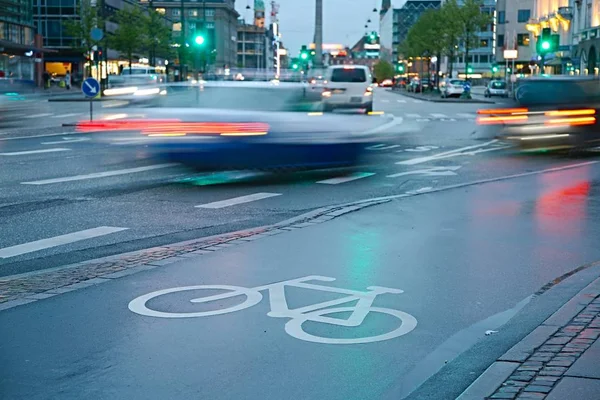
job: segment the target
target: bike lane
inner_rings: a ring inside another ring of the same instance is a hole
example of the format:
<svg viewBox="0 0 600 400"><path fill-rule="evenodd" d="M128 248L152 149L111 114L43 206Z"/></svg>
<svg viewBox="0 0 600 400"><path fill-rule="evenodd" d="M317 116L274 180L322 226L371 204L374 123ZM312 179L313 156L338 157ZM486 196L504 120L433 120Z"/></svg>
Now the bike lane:
<svg viewBox="0 0 600 400"><path fill-rule="evenodd" d="M594 195L599 171L594 166L406 198L323 223L223 249L159 268L0 312L0 357L3 399L63 398L158 399L172 398L361 399L399 398L475 341L486 339L485 332L501 329L502 322L518 311L541 286L578 266L600 258L597 243L600 227L590 222L599 217ZM348 312L336 314L315 313L303 325L299 312L293 315L285 312L284 303L291 308L306 307L311 310L328 305L365 312L371 310L363 321L356 314L351 328L329 318L349 317ZM185 313L207 313L193 318L167 318L141 315L139 296L162 290L198 285L207 286L200 290L179 291L154 298L143 304L168 316ZM396 331L393 337L367 343L344 344L340 339L357 340ZM231 289L222 285L256 288L236 297L221 296ZM358 294L359 303L339 304L332 300ZM280 285L267 285L299 279L283 292ZM306 283L338 288L340 292L311 287ZM211 302L189 302L203 296L214 296Z"/></svg>

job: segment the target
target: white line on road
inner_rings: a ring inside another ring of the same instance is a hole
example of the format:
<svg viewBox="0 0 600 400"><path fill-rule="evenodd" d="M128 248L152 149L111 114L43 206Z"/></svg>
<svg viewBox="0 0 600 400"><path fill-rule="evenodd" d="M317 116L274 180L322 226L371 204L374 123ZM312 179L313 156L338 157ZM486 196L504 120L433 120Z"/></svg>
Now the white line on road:
<svg viewBox="0 0 600 400"><path fill-rule="evenodd" d="M389 103L390 101L391 100L382 99L384 100L380 100L385 103Z"/></svg>
<svg viewBox="0 0 600 400"><path fill-rule="evenodd" d="M26 155L35 154L48 153L57 152L70 151L70 149L66 148L53 148L51 149L32 150L30 151L11 152L5 153L0 153L0 156L15 156Z"/></svg>
<svg viewBox="0 0 600 400"><path fill-rule="evenodd" d="M329 179L316 182L317 183L322 184L326 184L335 185L353 181L356 180L368 177L375 175L375 173L354 173L347 176Z"/></svg>
<svg viewBox="0 0 600 400"><path fill-rule="evenodd" d="M281 195L281 193L255 193L255 194L238 197L220 201L200 205L194 207L198 208L218 209L231 206L260 200Z"/></svg>
<svg viewBox="0 0 600 400"><path fill-rule="evenodd" d="M406 103L406 100L400 99L398 99L397 102L400 103Z"/></svg>
<svg viewBox="0 0 600 400"><path fill-rule="evenodd" d="M476 116L475 114L465 113L457 113L456 115L463 118L475 118Z"/></svg>
<svg viewBox="0 0 600 400"><path fill-rule="evenodd" d="M403 122L403 118L399 117L393 117L393 119L389 122L373 129L364 132L364 134L371 134L378 133L380 132L391 128L402 123Z"/></svg>
<svg viewBox="0 0 600 400"><path fill-rule="evenodd" d="M123 175L142 172L172 167L179 164L171 163L169 164L160 164L142 167L110 171L81 175L59 178L58 178L27 182L21 182L21 184L28 185L42 185L75 181L108 177Z"/></svg>
<svg viewBox="0 0 600 400"><path fill-rule="evenodd" d="M409 113L405 115L408 117L411 118L422 118L420 114Z"/></svg>
<svg viewBox="0 0 600 400"><path fill-rule="evenodd" d="M69 114L65 114L55 115L50 118L66 118L80 115L82 114L76 113L67 113Z"/></svg>
<svg viewBox="0 0 600 400"><path fill-rule="evenodd" d="M494 140L481 144L469 146L445 152L440 153L430 156L421 157L403 161L397 162L395 164L402 165L413 165L428 162L434 160L443 158L447 158L462 155L465 150L469 150L477 148L484 147L497 142L495 138Z"/></svg>
<svg viewBox="0 0 600 400"><path fill-rule="evenodd" d="M0 258L4 259L42 250L72 243L126 230L129 228L112 227L102 226L96 228L84 230L54 237L26 243L1 249L0 250Z"/></svg>
<svg viewBox="0 0 600 400"><path fill-rule="evenodd" d="M30 119L35 118L39 118L49 116L53 114L51 113L43 113L39 114L35 114L22 117L25 118Z"/></svg>
<svg viewBox="0 0 600 400"><path fill-rule="evenodd" d="M420 100L413 100L414 103L419 103L417 104L424 102Z"/></svg>
<svg viewBox="0 0 600 400"><path fill-rule="evenodd" d="M376 144L378 145L373 145L365 148L365 149L370 150L376 150L382 147L386 146L386 144Z"/></svg>
<svg viewBox="0 0 600 400"><path fill-rule="evenodd" d="M88 138L64 138L62 139L64 140L60 141L43 142L40 144L45 145L63 144L80 142L91 140Z"/></svg>
<svg viewBox="0 0 600 400"><path fill-rule="evenodd" d="M79 132L64 132L62 133L47 134L41 135L36 135L24 136L16 137L4 138L0 139L0 141L6 141L19 140L37 138L54 137L68 135L81 135L81 133Z"/></svg>
<svg viewBox="0 0 600 400"><path fill-rule="evenodd" d="M431 113L430 116L432 116L434 118L450 118L447 115L439 113Z"/></svg>
<svg viewBox="0 0 600 400"><path fill-rule="evenodd" d="M462 167L460 166L450 166L448 167L436 167L425 169L420 170L408 171L403 172L389 175L386 176L389 178L395 178L403 176L421 174L427 176L451 176L458 175L452 171L456 171Z"/></svg>

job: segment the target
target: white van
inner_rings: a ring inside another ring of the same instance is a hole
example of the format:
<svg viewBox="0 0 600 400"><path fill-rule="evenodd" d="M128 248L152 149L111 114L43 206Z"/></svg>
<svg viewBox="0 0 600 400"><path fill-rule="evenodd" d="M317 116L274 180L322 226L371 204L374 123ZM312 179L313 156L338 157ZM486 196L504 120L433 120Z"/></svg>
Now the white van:
<svg viewBox="0 0 600 400"><path fill-rule="evenodd" d="M368 112L372 112L373 108L373 97L372 76L370 70L367 66L353 65L337 65L328 67L325 74L324 87L322 94L323 107L324 111L329 111L340 108L360 108L364 109Z"/></svg>

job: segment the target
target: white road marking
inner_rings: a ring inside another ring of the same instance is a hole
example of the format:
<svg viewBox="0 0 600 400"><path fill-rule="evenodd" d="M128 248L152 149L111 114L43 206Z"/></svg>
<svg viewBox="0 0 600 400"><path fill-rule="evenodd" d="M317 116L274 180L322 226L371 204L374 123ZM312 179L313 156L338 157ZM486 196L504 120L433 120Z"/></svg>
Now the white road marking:
<svg viewBox="0 0 600 400"><path fill-rule="evenodd" d="M370 150L376 150L387 145L383 144L376 144L378 145L374 145L366 147L365 149Z"/></svg>
<svg viewBox="0 0 600 400"><path fill-rule="evenodd" d="M411 195L423 193L430 191L434 188L431 187L424 187L422 188L410 191L407 191L406 194L411 194Z"/></svg>
<svg viewBox="0 0 600 400"><path fill-rule="evenodd" d="M51 149L44 149L27 151L13 152L4 153L0 153L0 156L15 156L26 155L35 154L48 153L57 152L70 151L70 149L68 148L53 148Z"/></svg>
<svg viewBox="0 0 600 400"><path fill-rule="evenodd" d="M469 146L449 151L436 154L431 156L421 157L413 159L398 162L395 164L402 165L413 165L428 162L434 160L462 155L464 151L484 147L499 141L495 139L494 140L481 144Z"/></svg>
<svg viewBox="0 0 600 400"><path fill-rule="evenodd" d="M55 115L50 118L66 118L81 115L80 113L67 113L69 114L65 114Z"/></svg>
<svg viewBox="0 0 600 400"><path fill-rule="evenodd" d="M101 226L96 228L89 229L35 241L0 249L0 258L5 259L50 248L68 244L114 233L129 229L126 228Z"/></svg>
<svg viewBox="0 0 600 400"><path fill-rule="evenodd" d="M409 113L405 115L407 116L405 117L414 118L422 118L420 114L410 113Z"/></svg>
<svg viewBox="0 0 600 400"><path fill-rule="evenodd" d="M391 101L389 100L380 100L385 103L389 103Z"/></svg>
<svg viewBox="0 0 600 400"><path fill-rule="evenodd" d="M475 118L476 116L475 114L467 113L457 113L456 115L463 118Z"/></svg>
<svg viewBox="0 0 600 400"><path fill-rule="evenodd" d="M434 167L426 169L417 170L411 171L407 171L395 174L387 175L388 178L395 178L403 176L412 175L416 175L421 174L427 176L451 176L458 175L453 171L455 171L461 168L461 166L450 166L448 167Z"/></svg>
<svg viewBox="0 0 600 400"><path fill-rule="evenodd" d="M179 164L171 163L169 164L160 164L134 168L110 171L89 174L58 178L26 182L21 182L21 184L28 185L42 185L75 181L93 179L116 176L161 169L172 167Z"/></svg>
<svg viewBox="0 0 600 400"><path fill-rule="evenodd" d="M372 134L381 132L391 128L402 123L403 122L403 118L393 116L393 119L389 122L373 129L364 132L363 134Z"/></svg>
<svg viewBox="0 0 600 400"><path fill-rule="evenodd" d="M404 150L404 151L411 152L422 152L434 150L440 148L437 146L419 146L417 147ZM402 150L398 151L401 152Z"/></svg>
<svg viewBox="0 0 600 400"><path fill-rule="evenodd" d="M400 145L391 145L383 147L382 147L377 150L385 150L392 149L400 147Z"/></svg>
<svg viewBox="0 0 600 400"><path fill-rule="evenodd" d="M115 139L109 144L111 145L124 146L124 145L135 144L139 143L148 142L148 138L142 138L138 139L120 139L122 140Z"/></svg>
<svg viewBox="0 0 600 400"><path fill-rule="evenodd" d="M321 184L326 184L335 185L353 181L356 180L368 177L375 175L375 173L354 173L343 177L333 178L315 182Z"/></svg>
<svg viewBox="0 0 600 400"><path fill-rule="evenodd" d="M0 141L4 141L19 140L37 138L53 137L69 135L81 135L81 133L79 132L65 132L63 133L56 133L52 134L38 135L22 136L18 137L4 138L0 139Z"/></svg>
<svg viewBox="0 0 600 400"><path fill-rule="evenodd" d="M475 155L481 153L500 150L512 147L513 146L507 145L505 146L499 146L486 149L477 149L473 151L461 153L461 154L468 155Z"/></svg>
<svg viewBox="0 0 600 400"><path fill-rule="evenodd" d="M406 103L406 100L398 99L397 102L400 103Z"/></svg>
<svg viewBox="0 0 600 400"><path fill-rule="evenodd" d="M25 118L30 119L35 118L39 118L54 115L51 113L42 113L40 114L35 114L22 117Z"/></svg>
<svg viewBox="0 0 600 400"><path fill-rule="evenodd" d="M194 207L198 208L218 209L231 206L260 200L268 198L283 195L280 193L255 193L255 194L243 196L238 197L220 201L200 205Z"/></svg>
<svg viewBox="0 0 600 400"><path fill-rule="evenodd" d="M418 104L423 102L424 101L418 100L413 100L413 102Z"/></svg>
<svg viewBox="0 0 600 400"><path fill-rule="evenodd" d="M40 144L45 145L63 144L87 141L91 140L88 138L61 138L64 140L60 141L43 142Z"/></svg>
<svg viewBox="0 0 600 400"><path fill-rule="evenodd" d="M450 118L447 115L439 113L431 113L430 116L432 116L434 118Z"/></svg>

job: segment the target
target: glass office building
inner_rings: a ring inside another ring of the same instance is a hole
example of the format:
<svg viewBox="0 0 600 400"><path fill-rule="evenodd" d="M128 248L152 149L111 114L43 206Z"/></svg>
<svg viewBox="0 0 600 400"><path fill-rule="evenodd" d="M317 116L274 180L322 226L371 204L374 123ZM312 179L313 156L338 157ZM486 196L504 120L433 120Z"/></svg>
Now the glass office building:
<svg viewBox="0 0 600 400"><path fill-rule="evenodd" d="M31 1L27 0L0 0L0 79L21 80L34 83L34 66L36 53L40 50L35 48L34 43L34 32Z"/></svg>

